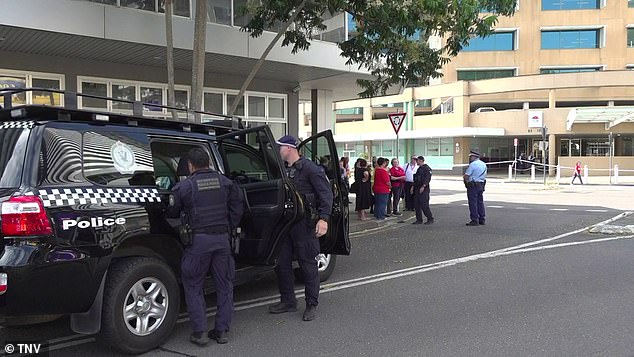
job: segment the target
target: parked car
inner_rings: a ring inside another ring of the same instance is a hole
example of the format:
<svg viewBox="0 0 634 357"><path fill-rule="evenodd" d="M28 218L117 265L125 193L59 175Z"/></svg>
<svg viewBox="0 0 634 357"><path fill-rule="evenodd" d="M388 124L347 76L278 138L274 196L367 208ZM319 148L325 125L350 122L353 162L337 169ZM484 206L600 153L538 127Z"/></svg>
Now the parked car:
<svg viewBox="0 0 634 357"><path fill-rule="evenodd" d="M245 194L247 206L234 251L237 264L237 284L271 270L275 264L281 238L293 223L304 216L302 198L288 178L270 130L266 125L244 129L239 118L193 112L211 120L206 125L143 116L144 104L111 98L104 99L128 103L132 109L129 115L75 109L79 94L61 91L67 107L27 105L13 106L11 96L33 89L0 90L4 110L0 110L0 222L0 325L16 320L42 319L52 315L70 315L71 327L76 333L99 334L99 339L122 352L141 353L156 347L168 337L174 327L180 307L179 267L183 248L176 233L181 220L166 218L164 209L170 189L183 178L177 164L187 151L198 146L210 153L213 167L237 182ZM350 254L347 195L338 180L331 180L334 202L328 233L320 239L322 256L318 262L322 279L327 279L334 269L336 254ZM303 142L299 150L317 163L326 154L337 164L338 158L331 131L325 131ZM153 106L152 114L168 114L171 108Z"/></svg>

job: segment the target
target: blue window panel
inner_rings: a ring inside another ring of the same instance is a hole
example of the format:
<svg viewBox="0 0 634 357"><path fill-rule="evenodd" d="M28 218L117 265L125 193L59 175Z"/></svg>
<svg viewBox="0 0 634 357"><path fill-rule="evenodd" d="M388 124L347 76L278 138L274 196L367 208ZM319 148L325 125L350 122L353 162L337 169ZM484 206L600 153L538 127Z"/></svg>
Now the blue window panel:
<svg viewBox="0 0 634 357"><path fill-rule="evenodd" d="M559 68L545 69L541 69L540 72L542 74L548 74L567 73L588 72L592 72L599 71L602 69L600 67L590 68L574 68L570 67L572 68Z"/></svg>
<svg viewBox="0 0 634 357"><path fill-rule="evenodd" d="M499 32L486 37L479 37L471 39L468 45L461 50L467 52L476 51L511 51L515 49L514 38L515 40L515 32Z"/></svg>
<svg viewBox="0 0 634 357"><path fill-rule="evenodd" d="M630 8L634 8L634 0L628 0L628 7Z"/></svg>
<svg viewBox="0 0 634 357"><path fill-rule="evenodd" d="M599 9L600 5L599 0L542 0L542 10L567 10L590 9Z"/></svg>
<svg viewBox="0 0 634 357"><path fill-rule="evenodd" d="M541 34L542 45L541 46L542 49L569 49L592 48L599 48L599 38L600 30L565 30L563 31L543 31Z"/></svg>

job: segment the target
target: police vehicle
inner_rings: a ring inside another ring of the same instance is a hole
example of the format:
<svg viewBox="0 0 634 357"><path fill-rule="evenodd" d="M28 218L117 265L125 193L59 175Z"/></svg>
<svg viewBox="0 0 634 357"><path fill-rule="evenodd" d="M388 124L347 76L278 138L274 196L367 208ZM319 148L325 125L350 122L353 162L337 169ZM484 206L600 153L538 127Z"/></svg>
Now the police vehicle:
<svg viewBox="0 0 634 357"><path fill-rule="evenodd" d="M293 223L309 214L299 194L287 176L272 134L267 125L244 129L240 119L119 99L45 89L0 89L0 234L0 324L70 314L71 328L77 333L98 334L102 341L125 353L141 353L156 347L168 337L175 324L180 307L179 265L183 248L178 239L179 220L168 219L164 213L170 189L186 175L178 167L185 152L198 146L211 155L213 167L238 183L245 195L248 206L233 245L237 266L236 283L244 282L275 266L280 239ZM349 254L347 193L339 180L330 180L335 199L328 234L321 238L320 272L324 280L332 273L336 255ZM318 163L323 156L329 157L335 177L340 177L337 154L331 131L326 131L307 139L300 148L304 155ZM63 97L64 106L13 105L13 98L35 90L52 92ZM81 101L117 101L121 114L76 109ZM196 125L185 121L192 114L210 122ZM183 121L164 119L176 110ZM164 118L146 117L160 113Z"/></svg>

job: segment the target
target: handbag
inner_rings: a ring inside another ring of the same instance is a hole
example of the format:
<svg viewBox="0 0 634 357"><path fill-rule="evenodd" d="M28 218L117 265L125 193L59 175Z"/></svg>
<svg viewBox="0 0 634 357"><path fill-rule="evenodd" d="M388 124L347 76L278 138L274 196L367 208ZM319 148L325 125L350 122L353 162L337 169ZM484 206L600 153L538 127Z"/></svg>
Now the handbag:
<svg viewBox="0 0 634 357"><path fill-rule="evenodd" d="M352 193L356 193L355 194L357 193L359 184L358 181L354 181L350 187L350 190L348 190Z"/></svg>

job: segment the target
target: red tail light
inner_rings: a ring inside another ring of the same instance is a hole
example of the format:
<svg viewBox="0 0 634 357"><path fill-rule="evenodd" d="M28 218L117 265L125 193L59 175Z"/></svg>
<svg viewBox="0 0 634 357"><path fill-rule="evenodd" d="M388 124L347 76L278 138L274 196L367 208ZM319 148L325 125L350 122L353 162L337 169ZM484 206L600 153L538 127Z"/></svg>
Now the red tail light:
<svg viewBox="0 0 634 357"><path fill-rule="evenodd" d="M52 229L41 199L36 196L17 196L11 198L1 204L2 235L6 236L31 236L52 235Z"/></svg>
<svg viewBox="0 0 634 357"><path fill-rule="evenodd" d="M0 295L4 294L6 291L8 287L8 278L6 273L0 273Z"/></svg>

